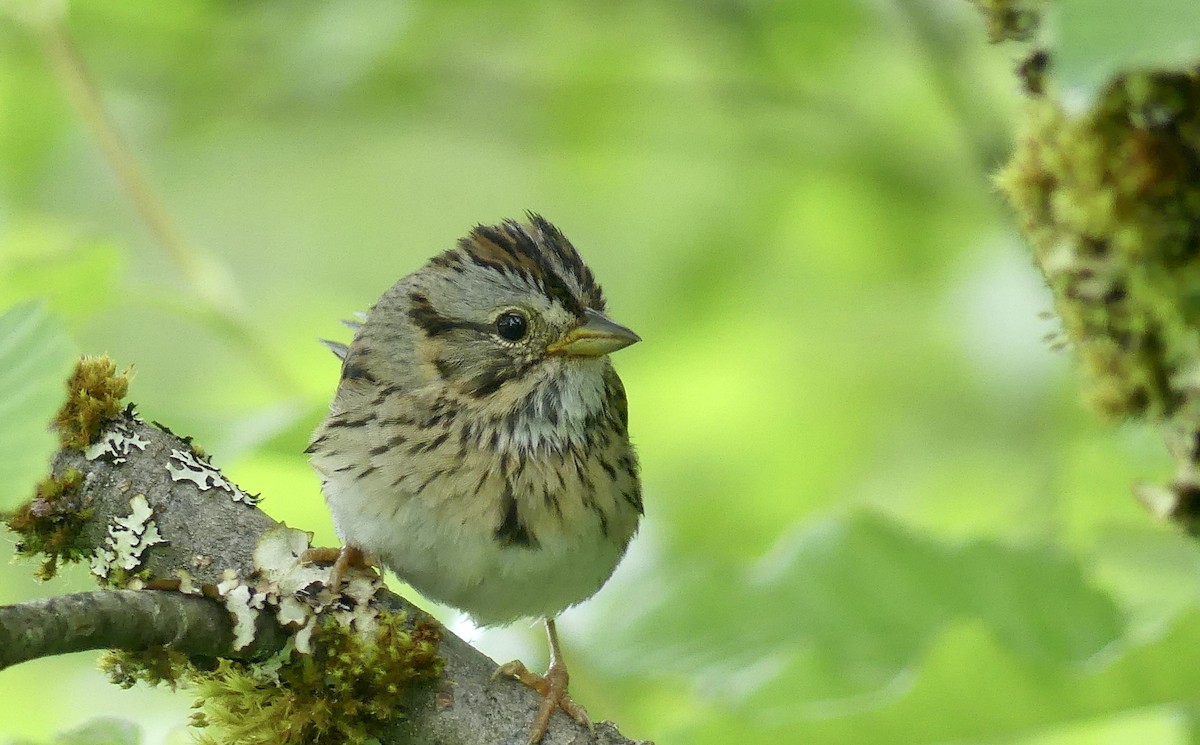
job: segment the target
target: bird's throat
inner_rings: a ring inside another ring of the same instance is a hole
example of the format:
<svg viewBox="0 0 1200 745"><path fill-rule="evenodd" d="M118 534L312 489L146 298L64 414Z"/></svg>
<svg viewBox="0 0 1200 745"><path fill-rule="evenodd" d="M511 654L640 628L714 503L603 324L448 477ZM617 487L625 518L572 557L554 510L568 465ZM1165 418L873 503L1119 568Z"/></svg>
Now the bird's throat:
<svg viewBox="0 0 1200 745"><path fill-rule="evenodd" d="M542 450L561 451L585 445L590 427L604 412L605 403L604 364L600 361L588 361L596 364L579 364L572 362L543 366L530 388L516 400L503 422L504 435L501 439L500 447L530 453Z"/></svg>

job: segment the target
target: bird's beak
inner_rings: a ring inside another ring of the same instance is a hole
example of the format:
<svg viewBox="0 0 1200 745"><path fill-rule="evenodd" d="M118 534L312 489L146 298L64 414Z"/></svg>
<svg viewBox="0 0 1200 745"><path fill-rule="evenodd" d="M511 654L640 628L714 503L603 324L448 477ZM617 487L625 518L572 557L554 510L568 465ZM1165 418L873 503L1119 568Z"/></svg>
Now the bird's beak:
<svg viewBox="0 0 1200 745"><path fill-rule="evenodd" d="M547 353L584 357L598 357L621 349L641 340L639 336L631 330L612 321L599 312L587 308L585 312L585 322L569 331L560 339L547 348Z"/></svg>

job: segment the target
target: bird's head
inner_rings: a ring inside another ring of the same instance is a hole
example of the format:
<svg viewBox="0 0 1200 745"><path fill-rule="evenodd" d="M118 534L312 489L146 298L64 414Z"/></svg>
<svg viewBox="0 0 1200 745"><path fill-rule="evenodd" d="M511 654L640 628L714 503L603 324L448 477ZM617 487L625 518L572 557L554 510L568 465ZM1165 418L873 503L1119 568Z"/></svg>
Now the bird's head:
<svg viewBox="0 0 1200 745"><path fill-rule="evenodd" d="M529 214L527 223L508 221L492 226L478 226L455 247L435 257L413 277L409 287L397 300L407 303L406 317L416 329L415 350L422 363L422 377L440 383L468 397L509 407L570 377L573 385L593 383L599 393L608 363L607 355L640 340L636 334L606 317L603 291L571 243L555 226L536 214Z"/></svg>

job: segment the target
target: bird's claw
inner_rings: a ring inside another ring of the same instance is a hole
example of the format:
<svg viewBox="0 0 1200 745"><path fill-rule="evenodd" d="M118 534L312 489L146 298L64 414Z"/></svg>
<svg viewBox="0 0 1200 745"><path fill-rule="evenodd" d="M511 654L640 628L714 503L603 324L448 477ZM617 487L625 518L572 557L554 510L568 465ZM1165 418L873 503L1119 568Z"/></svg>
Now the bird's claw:
<svg viewBox="0 0 1200 745"><path fill-rule="evenodd" d="M332 564L327 587L336 595L340 590L344 580L345 573L352 568L368 571L374 571L375 567L365 553L356 547L346 545L338 549L328 547L310 548L303 552L300 557L301 563L314 564Z"/></svg>
<svg viewBox="0 0 1200 745"><path fill-rule="evenodd" d="M587 727L594 733L594 725L582 706L573 701L568 695L569 674L565 666L552 663L544 675L538 675L529 671L523 663L517 659L500 666L493 675L493 679L501 677L510 677L539 693L543 698L528 741L528 745L537 745L546 733L551 717L556 709L560 709L578 723Z"/></svg>

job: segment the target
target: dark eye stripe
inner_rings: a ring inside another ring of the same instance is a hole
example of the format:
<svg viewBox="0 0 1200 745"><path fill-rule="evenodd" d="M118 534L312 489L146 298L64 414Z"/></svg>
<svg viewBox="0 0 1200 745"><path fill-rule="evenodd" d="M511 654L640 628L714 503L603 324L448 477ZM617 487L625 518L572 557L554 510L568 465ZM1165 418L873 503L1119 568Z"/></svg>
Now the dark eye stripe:
<svg viewBox="0 0 1200 745"><path fill-rule="evenodd" d="M450 318L442 315L434 308L426 296L418 292L413 292L410 296L410 303L409 318L430 337L436 337L451 331L463 329L487 333L491 333L493 327L483 324Z"/></svg>

